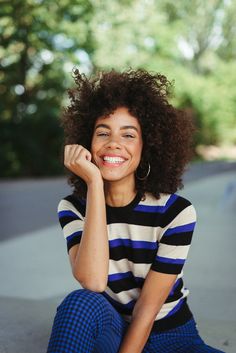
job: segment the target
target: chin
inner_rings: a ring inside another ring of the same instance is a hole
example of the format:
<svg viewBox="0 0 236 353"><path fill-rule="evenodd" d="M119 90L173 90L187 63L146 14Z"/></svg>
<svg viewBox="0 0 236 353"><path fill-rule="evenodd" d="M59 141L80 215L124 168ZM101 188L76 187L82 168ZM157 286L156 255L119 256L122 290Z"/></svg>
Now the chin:
<svg viewBox="0 0 236 353"><path fill-rule="evenodd" d="M124 179L122 177L112 176L102 176L103 180L109 182L120 181L118 180Z"/></svg>
<svg viewBox="0 0 236 353"><path fill-rule="evenodd" d="M100 170L101 172L102 177L104 180L111 181L119 180L125 177L124 175L120 175L119 173L114 173L114 171L112 172L105 171L105 172Z"/></svg>
<svg viewBox="0 0 236 353"><path fill-rule="evenodd" d="M122 174L114 173L112 176L112 173L102 173L102 177L104 181L109 182L116 182L123 181L124 183L131 179L133 180L134 178L135 177L131 174L126 175Z"/></svg>

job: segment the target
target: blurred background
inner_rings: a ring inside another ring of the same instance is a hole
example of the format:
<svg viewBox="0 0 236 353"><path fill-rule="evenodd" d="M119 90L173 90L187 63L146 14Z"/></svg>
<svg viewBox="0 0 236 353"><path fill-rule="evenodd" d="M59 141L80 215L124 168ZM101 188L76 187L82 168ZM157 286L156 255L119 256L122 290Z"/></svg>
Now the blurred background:
<svg viewBox="0 0 236 353"><path fill-rule="evenodd" d="M236 353L236 307L235 303L236 287L235 279L236 262L235 255L236 239L235 235L236 223L236 65L236 0L59 0L0 0L0 198L1 229L0 240L0 353L40 353L45 351L56 307L65 295L80 285L72 278L66 251L66 247L57 219L56 212L57 202L71 191L67 184L61 159L63 133L60 123L61 110L68 104L67 90L73 86L72 68L76 67L87 76L99 70L141 68L165 74L174 85L171 101L174 105L183 109L194 119L197 129L194 140L194 158L184 176L185 188L181 193L193 202L198 214L198 224L186 268L186 280L191 292L190 303L199 324L200 331L208 343L216 346L228 353Z"/></svg>
<svg viewBox="0 0 236 353"><path fill-rule="evenodd" d="M2 0L0 14L0 92L1 96L0 111L0 172L2 177L59 175L63 171L59 157L62 139L62 131L59 125L60 110L67 104L67 89L73 86L72 69L75 66L88 75L97 70L136 68L141 68L165 74L175 85L173 102L176 106L186 109L193 117L198 128L195 140L196 156L209 159L222 158L236 158L236 89L236 34L236 1L230 0L183 0L179 1L157 0L62 0L58 1L44 0L18 0L6 1Z"/></svg>

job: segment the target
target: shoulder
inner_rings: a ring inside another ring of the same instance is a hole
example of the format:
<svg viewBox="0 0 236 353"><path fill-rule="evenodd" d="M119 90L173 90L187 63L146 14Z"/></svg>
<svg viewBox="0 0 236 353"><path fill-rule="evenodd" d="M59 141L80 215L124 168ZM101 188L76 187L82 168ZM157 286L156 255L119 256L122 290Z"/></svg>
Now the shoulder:
<svg viewBox="0 0 236 353"><path fill-rule="evenodd" d="M194 206L191 201L184 197L177 194L167 194L161 193L159 199L157 199L150 193L145 193L145 199L141 200L139 204L144 207L149 208L153 210L153 212L161 213L167 216L170 220L176 217L181 214L191 216L191 218L196 219L196 211Z"/></svg>
<svg viewBox="0 0 236 353"><path fill-rule="evenodd" d="M57 209L58 213L65 211L71 211L75 213L83 216L85 215L86 205L86 201L82 199L81 199L74 194L70 194L62 199L60 201Z"/></svg>

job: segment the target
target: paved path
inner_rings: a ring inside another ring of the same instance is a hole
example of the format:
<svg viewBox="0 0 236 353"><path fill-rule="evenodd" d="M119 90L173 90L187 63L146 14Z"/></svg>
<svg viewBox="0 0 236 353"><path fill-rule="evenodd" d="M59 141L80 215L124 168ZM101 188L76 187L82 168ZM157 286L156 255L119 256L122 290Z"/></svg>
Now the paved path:
<svg viewBox="0 0 236 353"><path fill-rule="evenodd" d="M64 240L55 215L55 206L60 198L70 191L63 178L46 180L13 182L0 182L0 209L3 216L0 250L0 353L41 353L45 352L53 318L56 307L65 295L72 290L79 287L78 283L72 278ZM195 166L185 177L186 187L179 193L190 199L196 207L198 215L198 225L194 235L193 242L185 269L185 283L190 290L189 302L198 322L199 330L208 343L220 348L227 353L236 353L236 284L235 280L236 260L235 254L236 242L236 220L235 216L236 206L236 189L235 184L236 168L232 165L225 164L220 173L209 171L212 166L204 168L202 164L194 171ZM204 169L199 172L199 167Z"/></svg>

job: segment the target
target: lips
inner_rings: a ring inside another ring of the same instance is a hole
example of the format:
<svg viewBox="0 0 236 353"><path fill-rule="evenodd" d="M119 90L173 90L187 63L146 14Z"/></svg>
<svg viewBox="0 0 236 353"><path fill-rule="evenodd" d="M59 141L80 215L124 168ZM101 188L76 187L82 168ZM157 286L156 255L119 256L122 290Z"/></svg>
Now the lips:
<svg viewBox="0 0 236 353"><path fill-rule="evenodd" d="M120 165L126 161L127 160L123 157L114 155L104 155L103 157L102 155L103 164L108 165Z"/></svg>

